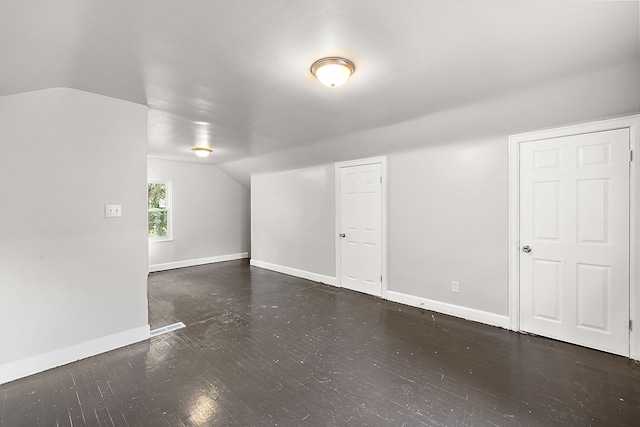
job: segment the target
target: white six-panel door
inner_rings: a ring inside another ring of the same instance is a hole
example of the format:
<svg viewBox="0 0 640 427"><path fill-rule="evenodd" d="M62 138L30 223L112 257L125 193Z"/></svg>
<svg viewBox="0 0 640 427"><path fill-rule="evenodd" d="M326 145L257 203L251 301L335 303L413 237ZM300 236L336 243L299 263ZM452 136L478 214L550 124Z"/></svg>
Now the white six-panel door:
<svg viewBox="0 0 640 427"><path fill-rule="evenodd" d="M628 128L520 143L520 329L525 331L622 355L629 355L629 298L630 284L629 247L630 239L629 198L629 157L630 137Z"/></svg>
<svg viewBox="0 0 640 427"><path fill-rule="evenodd" d="M340 209L339 213L340 231L340 286L376 296L382 296L382 232L381 163L373 163L364 165L340 167Z"/></svg>

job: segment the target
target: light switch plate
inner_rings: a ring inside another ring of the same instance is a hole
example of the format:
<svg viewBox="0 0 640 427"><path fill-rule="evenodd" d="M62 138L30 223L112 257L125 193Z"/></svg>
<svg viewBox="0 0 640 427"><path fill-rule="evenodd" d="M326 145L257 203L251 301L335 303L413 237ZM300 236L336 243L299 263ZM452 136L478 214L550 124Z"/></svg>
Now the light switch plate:
<svg viewBox="0 0 640 427"><path fill-rule="evenodd" d="M121 205L119 205L105 204L105 216L106 218L117 217L121 217L122 215L122 209Z"/></svg>

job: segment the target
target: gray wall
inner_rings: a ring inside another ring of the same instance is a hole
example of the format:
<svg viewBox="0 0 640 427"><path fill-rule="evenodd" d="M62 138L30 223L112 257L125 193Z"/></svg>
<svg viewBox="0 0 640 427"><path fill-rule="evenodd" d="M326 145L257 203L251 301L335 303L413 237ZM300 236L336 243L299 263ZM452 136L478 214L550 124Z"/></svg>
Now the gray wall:
<svg viewBox="0 0 640 427"><path fill-rule="evenodd" d="M147 107L75 90L59 88L27 93L0 98L0 237L0 323L3 327L0 349L0 366L111 335L146 327L148 332L146 274L146 139ZM122 204L122 218L104 218L104 204Z"/></svg>
<svg viewBox="0 0 640 427"><path fill-rule="evenodd" d="M508 225L508 146L506 137L438 145L410 152L395 154L388 157L388 182L389 188L388 221L389 290L406 294L502 315L508 315L507 250ZM451 293L451 281L459 281L459 293Z"/></svg>
<svg viewBox="0 0 640 427"><path fill-rule="evenodd" d="M335 213L334 184L335 180L333 164L272 174L251 176L251 259L332 277L335 277L335 260L334 233Z"/></svg>
<svg viewBox="0 0 640 427"><path fill-rule="evenodd" d="M508 153L507 136L499 138L446 144L433 144L424 149L387 156L388 180L388 254L389 269L388 290L502 315L508 314L507 253L508 209L507 201ZM285 172L252 176L252 259L334 277L335 273L335 187L334 164ZM460 282L460 293L451 293L452 280Z"/></svg>
<svg viewBox="0 0 640 427"><path fill-rule="evenodd" d="M173 241L149 243L149 264L153 265L248 252L250 222L249 215L249 190L234 180L214 166L183 162L154 159L148 159L148 179L166 179L172 181L172 211Z"/></svg>

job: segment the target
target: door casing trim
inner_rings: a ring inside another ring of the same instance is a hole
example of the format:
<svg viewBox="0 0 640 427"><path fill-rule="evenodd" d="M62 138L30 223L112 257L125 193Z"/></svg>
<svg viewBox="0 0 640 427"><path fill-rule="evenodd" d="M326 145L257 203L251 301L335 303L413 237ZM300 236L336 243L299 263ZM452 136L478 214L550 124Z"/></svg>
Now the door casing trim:
<svg viewBox="0 0 640 427"><path fill-rule="evenodd" d="M388 282L387 245L387 191L388 187L387 170L387 159L385 155L380 157L376 157L340 162L335 163L335 232L334 236L335 240L335 270L336 275L335 282L335 286L342 287L341 278L341 248L339 235L341 232L341 195L340 191L341 187L341 168L379 163L381 166L381 174L382 178L381 191L381 269L382 273L381 292L381 298L387 299Z"/></svg>
<svg viewBox="0 0 640 427"><path fill-rule="evenodd" d="M509 328L514 331L520 331L520 319L519 304L520 300L519 277L519 253L520 249L519 222L519 181L520 143L618 129L630 129L630 148L634 153L634 158L630 165L630 299L630 319L634 324L634 330L630 332L630 340L629 357L640 361L640 287L638 274L640 266L640 204L640 175L635 164L640 160L640 114L618 118L604 120L509 136L509 187L508 191L509 209L508 252L508 274Z"/></svg>

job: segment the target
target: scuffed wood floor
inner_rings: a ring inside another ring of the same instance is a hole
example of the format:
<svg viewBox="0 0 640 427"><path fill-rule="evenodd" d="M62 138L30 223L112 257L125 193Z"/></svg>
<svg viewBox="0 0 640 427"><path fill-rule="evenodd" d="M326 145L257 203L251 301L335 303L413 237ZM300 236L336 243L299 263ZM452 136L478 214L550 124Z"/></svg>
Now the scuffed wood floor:
<svg viewBox="0 0 640 427"><path fill-rule="evenodd" d="M150 274L149 282L150 320L152 330L181 320L187 327L131 346L0 386L0 426L457 426L640 426L640 367L624 358L543 338L523 335L248 266L247 261L235 261Z"/></svg>

